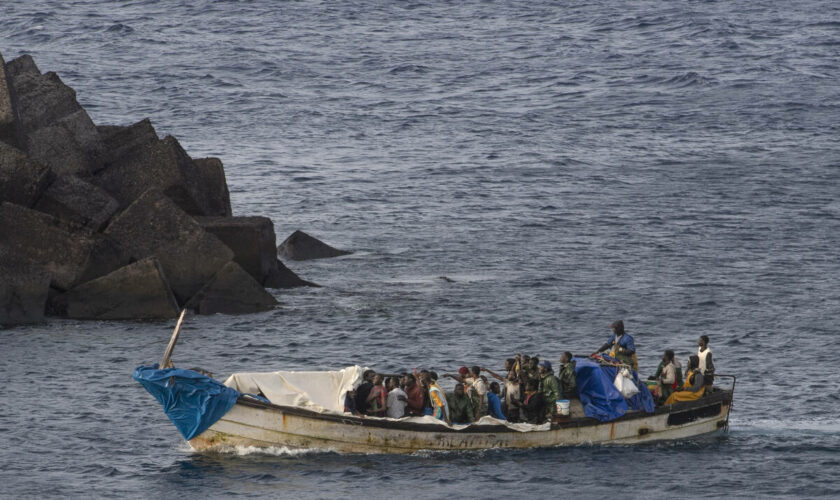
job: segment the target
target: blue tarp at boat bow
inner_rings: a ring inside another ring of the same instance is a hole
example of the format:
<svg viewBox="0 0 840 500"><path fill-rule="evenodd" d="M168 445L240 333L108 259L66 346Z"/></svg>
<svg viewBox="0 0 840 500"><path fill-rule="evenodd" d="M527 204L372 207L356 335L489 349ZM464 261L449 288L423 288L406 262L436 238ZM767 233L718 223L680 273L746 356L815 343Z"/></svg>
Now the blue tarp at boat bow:
<svg viewBox="0 0 840 500"><path fill-rule="evenodd" d="M167 415L187 441L198 435L219 420L235 404L240 393L211 378L194 371L174 368L159 370L157 363L152 366L140 366L134 370L133 378L158 400Z"/></svg>
<svg viewBox="0 0 840 500"><path fill-rule="evenodd" d="M630 370L634 383L640 391L630 398L625 399L630 409L635 410L641 410L652 414L655 410L655 402L652 395L648 389L646 384L639 380L638 373L634 370ZM618 367L606 366L602 366L602 369L610 380L614 381L618 371ZM607 355L603 357L610 359Z"/></svg>

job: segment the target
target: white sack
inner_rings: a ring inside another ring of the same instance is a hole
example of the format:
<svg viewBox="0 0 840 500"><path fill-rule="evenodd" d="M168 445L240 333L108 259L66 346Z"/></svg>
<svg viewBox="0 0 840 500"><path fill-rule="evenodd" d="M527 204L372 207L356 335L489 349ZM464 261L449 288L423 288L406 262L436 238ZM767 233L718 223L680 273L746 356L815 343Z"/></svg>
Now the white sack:
<svg viewBox="0 0 840 500"><path fill-rule="evenodd" d="M633 381L628 370L626 368L622 368L617 374L613 384L625 398L630 398L640 391Z"/></svg>

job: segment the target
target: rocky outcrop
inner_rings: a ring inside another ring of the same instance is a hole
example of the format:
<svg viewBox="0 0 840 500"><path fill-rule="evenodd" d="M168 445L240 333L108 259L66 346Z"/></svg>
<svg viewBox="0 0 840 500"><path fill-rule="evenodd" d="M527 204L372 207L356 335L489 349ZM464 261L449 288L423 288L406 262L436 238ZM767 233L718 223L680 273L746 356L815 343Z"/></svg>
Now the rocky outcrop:
<svg viewBox="0 0 840 500"><path fill-rule="evenodd" d="M104 232L125 248L133 258L157 257L179 302L183 304L189 299L227 263L233 259L234 253L217 238L203 229L198 223L171 200L158 190L150 188L121 213L114 217Z"/></svg>
<svg viewBox="0 0 840 500"><path fill-rule="evenodd" d="M85 319L169 318L187 303L200 313L241 313L267 310L278 303L264 287L318 286L300 279L278 261L272 220L264 217L233 217L224 168L219 158L192 159L173 136L160 138L148 118L129 125L95 125L76 99L76 93L54 73L42 73L31 57L24 55L6 63L0 54L0 240L2 275L0 286L0 325L41 321L46 314Z"/></svg>
<svg viewBox="0 0 840 500"><path fill-rule="evenodd" d="M97 231L104 227L105 223L115 214L118 208L118 202L103 190L75 176L65 175L57 178L41 196L35 207L39 211L53 215L60 219Z"/></svg>
<svg viewBox="0 0 840 500"><path fill-rule="evenodd" d="M56 313L70 318L83 319L117 320L122 319L161 319L178 317L179 307L157 258L150 257L128 265L106 275L80 285L54 299L52 307Z"/></svg>
<svg viewBox="0 0 840 500"><path fill-rule="evenodd" d="M295 260L304 260L328 258L351 254L352 252L337 249L299 230L291 234L278 248L280 255L288 259Z"/></svg>
<svg viewBox="0 0 840 500"><path fill-rule="evenodd" d="M30 159L24 152L0 141L0 202L7 201L27 207L32 207L53 179L52 172L46 167Z"/></svg>
<svg viewBox="0 0 840 500"><path fill-rule="evenodd" d="M194 310L200 314L213 314L217 313L232 314L250 313L272 309L277 303L276 299L269 293L240 266L234 262L229 262L197 293L191 298L186 307Z"/></svg>
<svg viewBox="0 0 840 500"><path fill-rule="evenodd" d="M50 280L50 274L47 269L37 265L13 250L0 245L0 304L0 328L23 324L38 323L44 321L46 300L48 296Z"/></svg>

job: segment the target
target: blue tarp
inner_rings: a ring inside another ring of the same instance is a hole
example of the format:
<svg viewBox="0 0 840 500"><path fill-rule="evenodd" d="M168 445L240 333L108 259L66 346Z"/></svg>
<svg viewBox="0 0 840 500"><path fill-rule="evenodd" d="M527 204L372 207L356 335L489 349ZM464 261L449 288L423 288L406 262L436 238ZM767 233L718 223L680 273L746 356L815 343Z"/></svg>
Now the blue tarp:
<svg viewBox="0 0 840 500"><path fill-rule="evenodd" d="M574 358L578 392L586 416L597 419L603 422L614 420L624 415L629 409L643 410L651 414L654 410L654 401L645 384L640 383L637 372L631 370L634 381L639 388L640 392L628 400L623 397L613 384L617 371L616 367L604 366L586 358Z"/></svg>
<svg viewBox="0 0 840 500"><path fill-rule="evenodd" d="M221 418L235 403L241 393L195 371L174 368L159 370L157 364L150 366L140 366L134 370L133 378L158 400L167 415L184 437L188 440L203 432Z"/></svg>

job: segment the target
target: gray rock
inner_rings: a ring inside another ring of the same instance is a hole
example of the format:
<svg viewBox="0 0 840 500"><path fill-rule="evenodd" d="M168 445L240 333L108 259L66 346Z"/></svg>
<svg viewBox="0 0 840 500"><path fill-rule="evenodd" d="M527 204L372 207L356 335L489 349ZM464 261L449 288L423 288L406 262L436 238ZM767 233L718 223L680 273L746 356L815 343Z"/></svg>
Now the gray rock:
<svg viewBox="0 0 840 500"><path fill-rule="evenodd" d="M203 199L194 183L189 182L183 172L193 170L192 161L174 137L168 136L162 140L144 144L132 149L129 154L125 154L96 175L94 183L106 190L125 208L149 188L158 189L173 201L183 210L191 215L207 215L207 211L198 201Z"/></svg>
<svg viewBox="0 0 840 500"><path fill-rule="evenodd" d="M234 260L257 281L262 283L276 267L276 237L272 221L266 217L253 216L251 217L197 217L196 219L204 229L219 238L234 254Z"/></svg>
<svg viewBox="0 0 840 500"><path fill-rule="evenodd" d="M10 78L7 77L4 58L0 53L0 141L13 145L18 145L20 141L19 134L17 127L18 119L16 110L13 105L13 89Z"/></svg>
<svg viewBox="0 0 840 500"><path fill-rule="evenodd" d="M155 256L159 261L179 303L183 304L214 276L221 267L233 259L234 254L219 239L205 231L197 222L157 189L149 189L122 212L116 215L105 229L104 234L111 237L136 259Z"/></svg>
<svg viewBox="0 0 840 500"><path fill-rule="evenodd" d="M188 178L193 177L197 180L195 189L200 192L199 197L203 201L205 213L209 215L228 217L232 216L232 212L229 191L222 162L217 158L208 158L192 160L196 168L190 172L185 174Z"/></svg>
<svg viewBox="0 0 840 500"><path fill-rule="evenodd" d="M56 73L51 72L41 75L32 62L32 67L25 63L13 65L17 60L7 65L14 91L12 103L17 112L19 128L24 137L25 147L30 157L50 167L57 173L91 173L97 168L101 158L103 144L94 124L86 112L77 102L75 91L63 83Z"/></svg>
<svg viewBox="0 0 840 500"><path fill-rule="evenodd" d="M24 324L44 322L45 308L49 290L50 274L48 270L35 264L12 249L0 245L0 304L0 328Z"/></svg>
<svg viewBox="0 0 840 500"><path fill-rule="evenodd" d="M0 141L0 202L7 201L31 208L46 189L53 178L51 171L46 167L28 158L24 152Z"/></svg>
<svg viewBox="0 0 840 500"><path fill-rule="evenodd" d="M15 204L4 202L0 207L0 243L19 255L25 255L32 261L46 268L52 276L51 285L62 290L67 290L77 283L88 270L92 250L96 243L89 235L73 233L56 218Z"/></svg>
<svg viewBox="0 0 840 500"><path fill-rule="evenodd" d="M229 262L197 293L187 302L186 307L194 310L199 314L213 314L217 313L230 314L244 314L265 311L274 308L277 304L276 299L235 262Z"/></svg>
<svg viewBox="0 0 840 500"><path fill-rule="evenodd" d="M35 208L40 211L89 228L94 231L99 231L116 212L119 205L115 199L102 189L75 176L65 175L57 178L44 193L38 201Z"/></svg>
<svg viewBox="0 0 840 500"><path fill-rule="evenodd" d="M282 243L278 246L278 250L283 257L293 260L305 260L336 257L351 254L352 252L336 249L307 234L302 231L298 230L291 235Z"/></svg>
<svg viewBox="0 0 840 500"><path fill-rule="evenodd" d="M156 143L160 140L148 117L130 126L97 126L97 130L102 138L104 144L103 163L107 166L118 160L128 154L130 154L142 147Z"/></svg>
<svg viewBox="0 0 840 500"><path fill-rule="evenodd" d="M41 73L34 60L29 54L21 56L6 63L5 68L8 78L13 85L16 85L16 80L26 76L39 76Z"/></svg>
<svg viewBox="0 0 840 500"><path fill-rule="evenodd" d="M276 266L269 274L263 282L263 287L276 289L302 287L300 286L321 287L318 284L301 279L297 274L292 271L277 259Z"/></svg>
<svg viewBox="0 0 840 500"><path fill-rule="evenodd" d="M59 309L66 317L80 319L97 319L106 320L172 318L177 317L179 312L178 305L162 269L156 258L150 257L128 265L106 275L79 285L55 299L53 307Z"/></svg>

